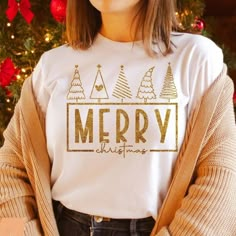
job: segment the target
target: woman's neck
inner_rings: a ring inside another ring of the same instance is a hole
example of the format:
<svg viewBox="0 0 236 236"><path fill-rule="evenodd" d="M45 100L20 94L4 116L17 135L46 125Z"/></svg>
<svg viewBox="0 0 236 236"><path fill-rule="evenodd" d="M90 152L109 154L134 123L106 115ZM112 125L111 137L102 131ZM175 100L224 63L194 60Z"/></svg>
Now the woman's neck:
<svg viewBox="0 0 236 236"><path fill-rule="evenodd" d="M113 14L107 13L109 14L102 13L102 24L100 32L102 35L114 41L125 42L129 42L139 40L141 39L139 32L138 31L136 36L136 22L130 15L120 14L119 13Z"/></svg>

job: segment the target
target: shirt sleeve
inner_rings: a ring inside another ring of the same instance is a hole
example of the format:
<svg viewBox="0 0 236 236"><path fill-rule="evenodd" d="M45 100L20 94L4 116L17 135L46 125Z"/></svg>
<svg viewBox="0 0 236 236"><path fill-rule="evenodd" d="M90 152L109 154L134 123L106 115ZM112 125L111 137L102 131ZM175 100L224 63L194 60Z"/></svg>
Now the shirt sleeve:
<svg viewBox="0 0 236 236"><path fill-rule="evenodd" d="M45 59L44 61L45 54L43 54L40 59L34 70L32 74L32 84L35 97L41 109L45 116L50 96L50 95L46 88L45 84L46 80L46 74L47 74Z"/></svg>
<svg viewBox="0 0 236 236"><path fill-rule="evenodd" d="M222 51L214 42L207 38L202 36L196 38L193 46L195 50L192 50L190 74L189 83L189 94L190 96L188 114L189 115L194 108L197 102L201 99L205 92L220 74L223 68L223 55Z"/></svg>

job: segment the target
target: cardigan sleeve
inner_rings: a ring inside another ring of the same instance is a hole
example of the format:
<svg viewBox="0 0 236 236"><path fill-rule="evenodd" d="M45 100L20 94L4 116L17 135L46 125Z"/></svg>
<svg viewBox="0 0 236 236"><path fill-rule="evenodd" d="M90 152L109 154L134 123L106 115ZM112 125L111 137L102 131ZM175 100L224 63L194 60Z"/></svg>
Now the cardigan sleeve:
<svg viewBox="0 0 236 236"><path fill-rule="evenodd" d="M236 235L236 170L236 128L232 102L229 102L230 98L228 99L221 99L214 114L203 145L197 165L195 179L188 189L188 193L182 201L181 207L176 211L175 216L170 225L162 228L157 234L157 236L166 236L170 235L174 236L195 235L210 235L214 236L229 235ZM230 89L229 86L224 88L223 94L227 94ZM231 96L231 94L226 96Z"/></svg>
<svg viewBox="0 0 236 236"><path fill-rule="evenodd" d="M32 235L36 236L38 235L42 235L40 223L39 223L34 191L29 179L31 173L27 173L25 166L30 164L23 160L22 156L23 152L22 147L22 139L21 135L22 131L21 120L21 116L19 106L17 103L14 114L7 128L4 133L5 142L3 146L0 150L0 218L7 218L16 217L23 218L25 222L24 235Z"/></svg>

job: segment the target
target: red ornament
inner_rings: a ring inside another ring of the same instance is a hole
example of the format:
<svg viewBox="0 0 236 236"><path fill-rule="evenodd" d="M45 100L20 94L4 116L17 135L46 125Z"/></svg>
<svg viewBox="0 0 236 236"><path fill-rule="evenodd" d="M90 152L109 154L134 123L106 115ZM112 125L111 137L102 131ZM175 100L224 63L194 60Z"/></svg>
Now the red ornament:
<svg viewBox="0 0 236 236"><path fill-rule="evenodd" d="M205 23L202 19L196 18L194 24L194 29L201 32L202 31L205 29Z"/></svg>
<svg viewBox="0 0 236 236"><path fill-rule="evenodd" d="M16 80L16 75L19 74L19 69L15 68L15 67L11 59L9 58L7 58L1 63L0 68L0 85L3 89L4 88L10 84L11 82Z"/></svg>
<svg viewBox="0 0 236 236"><path fill-rule="evenodd" d="M30 9L31 5L29 1L30 0L22 0L19 2L18 2L15 0L8 0L8 7L9 7L6 12L7 18L8 16L9 21L12 21L15 17L16 16L18 11L19 11L29 25L32 20L34 16L34 15Z"/></svg>
<svg viewBox="0 0 236 236"><path fill-rule="evenodd" d="M61 23L65 22L66 14L66 8L67 0L52 0L50 5L50 9L53 16L55 20Z"/></svg>

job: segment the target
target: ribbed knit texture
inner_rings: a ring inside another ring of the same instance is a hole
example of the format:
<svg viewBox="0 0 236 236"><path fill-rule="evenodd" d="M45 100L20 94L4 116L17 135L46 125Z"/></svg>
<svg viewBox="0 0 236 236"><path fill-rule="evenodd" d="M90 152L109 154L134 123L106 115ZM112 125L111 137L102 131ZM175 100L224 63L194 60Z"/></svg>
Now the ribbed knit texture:
<svg viewBox="0 0 236 236"><path fill-rule="evenodd" d="M232 101L233 87L232 81L227 76L226 79L219 78L210 90L214 96L214 86L223 86L221 94L215 94L215 97L209 96L209 92L203 97L200 108L196 115L194 112L190 118L192 122L197 119L201 119L205 116L211 116L208 112L208 105L211 105L211 99L218 99L217 105L214 112L208 129L201 145L195 173L190 187L185 197L182 199L180 208L176 212L173 219L169 225L164 226L161 230L156 226L156 230L154 233L158 236L164 236L168 235L179 236L199 235L214 236L231 236L236 235L236 131L235 120ZM190 156L185 156L185 151L193 129L201 129L201 126L194 127L194 123L189 123L186 135L180 154L180 160L183 158L194 158Z"/></svg>
<svg viewBox="0 0 236 236"><path fill-rule="evenodd" d="M25 81L22 91L21 98L15 109L14 115L4 133L5 141L4 145L0 150L0 217L21 217L25 218L26 224L25 231L25 235L35 236L40 235L54 236L59 235L53 213L50 180L50 163L46 148L45 136L43 131L44 123L43 116L39 108L35 102L31 86L31 80L30 78Z"/></svg>
<svg viewBox="0 0 236 236"><path fill-rule="evenodd" d="M211 96L205 95L201 103L200 109L192 115L180 155L178 162L190 157L185 155L184 151L187 146L193 129L201 129L201 126L194 126L194 120L199 119L203 116L207 116L208 106L212 104L209 101L219 96L218 102L213 116L208 116L211 121L205 137L203 137L202 143L196 169L195 177L185 197L181 200L181 205L177 211L173 208L173 213L176 211L174 218L169 224L165 225L157 231L152 233L159 236L196 235L219 236L236 235L236 149L236 134L233 110L231 101L232 91L232 84L223 74L215 86L224 86L222 94L214 94L214 86L211 90ZM25 231L25 235L32 236L42 235L51 236L59 236L58 232L52 206L50 179L50 163L46 148L43 117L33 95L31 85L31 79L27 79L22 90L22 95L20 100L15 109L14 115L9 125L4 134L6 140L3 147L0 150L0 217L24 217L26 224Z"/></svg>

